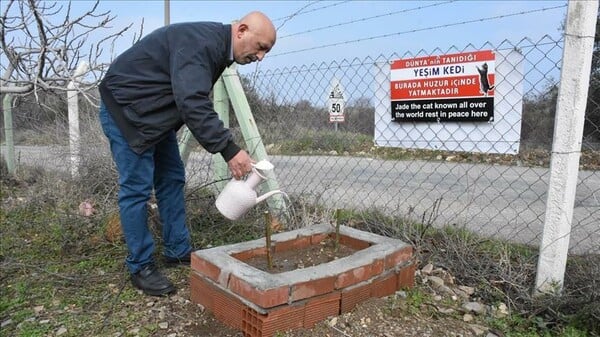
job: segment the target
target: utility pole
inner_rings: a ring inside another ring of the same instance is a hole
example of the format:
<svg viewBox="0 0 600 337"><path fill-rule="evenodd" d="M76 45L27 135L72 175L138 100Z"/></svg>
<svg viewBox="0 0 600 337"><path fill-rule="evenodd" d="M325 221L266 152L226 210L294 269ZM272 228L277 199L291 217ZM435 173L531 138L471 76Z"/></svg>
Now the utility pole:
<svg viewBox="0 0 600 337"><path fill-rule="evenodd" d="M164 24L165 26L170 24L170 0L164 0Z"/></svg>

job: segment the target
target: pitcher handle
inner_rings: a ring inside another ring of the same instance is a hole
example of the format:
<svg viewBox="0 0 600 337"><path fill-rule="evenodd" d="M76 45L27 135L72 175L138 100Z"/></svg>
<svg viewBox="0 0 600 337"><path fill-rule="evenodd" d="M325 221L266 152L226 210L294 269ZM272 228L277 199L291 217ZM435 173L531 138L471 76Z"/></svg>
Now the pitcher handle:
<svg viewBox="0 0 600 337"><path fill-rule="evenodd" d="M252 170L254 172L260 177L264 180L267 180L267 177L261 173L259 169L257 169L255 164L253 162L252 167L253 167Z"/></svg>

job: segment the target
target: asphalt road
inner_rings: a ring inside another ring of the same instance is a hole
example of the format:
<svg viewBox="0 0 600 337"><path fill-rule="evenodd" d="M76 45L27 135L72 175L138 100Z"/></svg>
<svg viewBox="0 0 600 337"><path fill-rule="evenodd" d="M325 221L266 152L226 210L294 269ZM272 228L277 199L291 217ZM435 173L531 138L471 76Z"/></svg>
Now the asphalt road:
<svg viewBox="0 0 600 337"><path fill-rule="evenodd" d="M502 238L515 242L539 245L542 234L549 176L549 169L510 166L423 161L390 161L366 158L333 156L273 156L269 159L275 166L274 172L279 188L291 196L317 201L329 208L378 209L387 214L404 216L419 221L423 220L432 222L435 226L450 225L466 228L486 236ZM600 253L600 171L580 171L570 241L571 253ZM17 161L23 164L68 169L68 157L65 150L40 147L19 146L16 150ZM193 183L206 183L214 180L207 167L211 164L210 156L193 153L188 164L188 178ZM435 203L439 203L438 211L434 213Z"/></svg>

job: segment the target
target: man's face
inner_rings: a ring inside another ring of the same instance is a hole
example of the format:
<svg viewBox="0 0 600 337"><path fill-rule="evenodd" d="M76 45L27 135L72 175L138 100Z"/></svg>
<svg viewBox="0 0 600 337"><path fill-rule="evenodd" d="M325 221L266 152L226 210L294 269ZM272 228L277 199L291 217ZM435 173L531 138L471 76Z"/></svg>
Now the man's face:
<svg viewBox="0 0 600 337"><path fill-rule="evenodd" d="M268 26L251 26L244 24L240 24L234 33L233 50L234 60L239 64L248 64L255 61L261 61L274 45L275 41L275 32Z"/></svg>

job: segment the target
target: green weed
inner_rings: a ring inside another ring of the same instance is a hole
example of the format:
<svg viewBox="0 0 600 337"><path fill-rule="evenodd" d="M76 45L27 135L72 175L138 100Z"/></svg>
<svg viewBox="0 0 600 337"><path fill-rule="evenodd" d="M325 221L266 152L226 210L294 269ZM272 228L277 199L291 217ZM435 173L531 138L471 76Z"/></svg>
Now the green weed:
<svg viewBox="0 0 600 337"><path fill-rule="evenodd" d="M132 328L137 329L139 335L155 335L161 331L156 322L139 323L147 316L147 310L130 304L146 301L146 297L131 286L123 261L127 251L123 244L102 240L106 214L84 219L76 215L79 199L73 199L59 177L42 177L33 185L11 183L12 188L5 188L6 180L0 180L3 206L0 210L0 261L2 268L0 282L0 317L3 322L10 320L1 333L12 336L42 336L54 334L60 326L68 330L63 336L112 335L117 332L127 335ZM480 237L464 229L455 227L435 228L426 222L410 221L404 218L388 216L377 210L359 211L344 209L339 216L341 224L387 236L400 238L415 245L416 257L423 261L442 262L459 283L477 287L478 295L490 304L509 297L520 306L518 312L534 311L535 307L517 295L531 283L531 264L536 254L535 248ZM188 222L195 247L217 246L260 238L264 233L264 223L260 215L263 209L258 207L242 221L228 222L214 211L214 196L203 188L188 195ZM503 319L490 318L488 324L509 336L526 337L566 336L579 337L586 336L585 328L594 329L591 321L598 315L590 302L587 307L571 307L558 319L549 319L540 314L531 318L512 315ZM391 298L389 309L393 312L401 308L410 314L431 313L431 296L426 290L417 287L406 291L406 298ZM599 266L593 260L572 258L568 262L568 276L578 275L576 284L566 285L582 293L573 293L574 299L593 294L587 272ZM334 218L331 210L315 205L301 205L306 214L297 214L298 218L310 216L310 221ZM188 276L186 269L168 270L168 277L185 283ZM371 145L362 140L353 145L340 140L338 150L343 151L345 146L364 147ZM55 184L50 189L39 182L51 181ZM565 309L557 304L552 310L557 311ZM499 286L493 280L508 280ZM106 211L114 210L114 205L106 205ZM522 288L509 288L516 285Z"/></svg>
<svg viewBox="0 0 600 337"><path fill-rule="evenodd" d="M302 133L296 138L283 140L277 147L282 154L324 153L328 153L335 150L338 154L349 153L355 153L369 151L373 145L371 136L343 132L329 131L331 130L321 131L308 130Z"/></svg>

